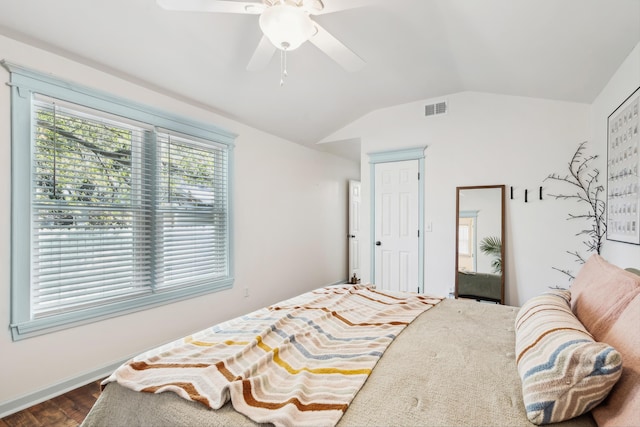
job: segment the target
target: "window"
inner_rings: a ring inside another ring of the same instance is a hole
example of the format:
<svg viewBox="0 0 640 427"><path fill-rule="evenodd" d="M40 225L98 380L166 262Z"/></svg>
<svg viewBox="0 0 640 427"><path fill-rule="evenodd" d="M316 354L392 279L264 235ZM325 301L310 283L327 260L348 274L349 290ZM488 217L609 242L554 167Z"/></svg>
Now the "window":
<svg viewBox="0 0 640 427"><path fill-rule="evenodd" d="M227 288L233 284L230 173L233 154L233 136L214 127L174 116L4 63L11 72L12 100L12 331L14 340L123 313Z"/></svg>
<svg viewBox="0 0 640 427"><path fill-rule="evenodd" d="M471 228L469 224L464 224L460 223L459 226L459 232L458 230L459 240L458 245L459 249L458 253L461 255L471 256Z"/></svg>
<svg viewBox="0 0 640 427"><path fill-rule="evenodd" d="M470 211L460 210L458 214L458 254L457 259L459 271L473 272L477 271L477 250L476 227L478 211Z"/></svg>

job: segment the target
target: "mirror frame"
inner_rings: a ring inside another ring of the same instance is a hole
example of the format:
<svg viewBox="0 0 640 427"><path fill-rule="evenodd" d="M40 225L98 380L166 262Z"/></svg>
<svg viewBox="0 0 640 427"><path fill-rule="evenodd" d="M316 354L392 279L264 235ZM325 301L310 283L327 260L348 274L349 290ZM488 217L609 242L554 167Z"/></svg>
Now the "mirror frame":
<svg viewBox="0 0 640 427"><path fill-rule="evenodd" d="M501 215L501 236L500 236L502 244L501 249L502 266L501 285L501 294L499 304L505 304L505 268L506 266L505 259L505 203L506 185L485 185L481 186L466 186L456 187L456 215L455 238L455 298L458 299L458 291L459 247L459 231L460 209L460 191L465 190L494 189L501 189L501 205L500 209ZM493 301L486 298L478 297L477 300Z"/></svg>

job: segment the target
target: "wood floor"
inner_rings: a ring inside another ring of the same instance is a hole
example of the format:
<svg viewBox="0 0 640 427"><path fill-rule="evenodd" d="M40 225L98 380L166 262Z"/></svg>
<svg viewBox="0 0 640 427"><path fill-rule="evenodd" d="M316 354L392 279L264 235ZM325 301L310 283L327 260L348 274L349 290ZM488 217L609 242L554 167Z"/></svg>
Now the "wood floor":
<svg viewBox="0 0 640 427"><path fill-rule="evenodd" d="M75 427L80 425L97 399L100 393L100 380L71 391L65 394L0 419L0 427Z"/></svg>

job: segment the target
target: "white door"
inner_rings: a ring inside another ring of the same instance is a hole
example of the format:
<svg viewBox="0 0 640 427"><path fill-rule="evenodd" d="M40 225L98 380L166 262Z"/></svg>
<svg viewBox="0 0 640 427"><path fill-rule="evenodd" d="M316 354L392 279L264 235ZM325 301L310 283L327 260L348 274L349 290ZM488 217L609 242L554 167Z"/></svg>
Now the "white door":
<svg viewBox="0 0 640 427"><path fill-rule="evenodd" d="M356 278L361 278L360 265L360 216L361 194L361 185L360 181L350 180L349 183L349 228L348 232L349 246L349 279L355 275Z"/></svg>
<svg viewBox="0 0 640 427"><path fill-rule="evenodd" d="M418 271L419 267L419 243L418 170L419 164L418 160L410 160L375 164L375 247L375 284L382 289L415 292L419 291Z"/></svg>

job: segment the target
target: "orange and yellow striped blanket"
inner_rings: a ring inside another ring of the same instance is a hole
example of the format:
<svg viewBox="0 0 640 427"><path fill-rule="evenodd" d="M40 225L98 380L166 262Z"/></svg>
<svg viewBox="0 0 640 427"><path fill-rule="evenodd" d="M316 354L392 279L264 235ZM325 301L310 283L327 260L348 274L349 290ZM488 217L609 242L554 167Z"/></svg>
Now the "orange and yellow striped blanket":
<svg viewBox="0 0 640 427"><path fill-rule="evenodd" d="M114 381L134 390L157 393L172 391L186 399L196 401L217 410L230 399L234 409L255 421L280 425L335 425L339 420L387 347L400 332L421 313L439 303L442 299L416 294L389 293L364 286L346 285L319 289L220 324L136 357L118 368L103 384Z"/></svg>

